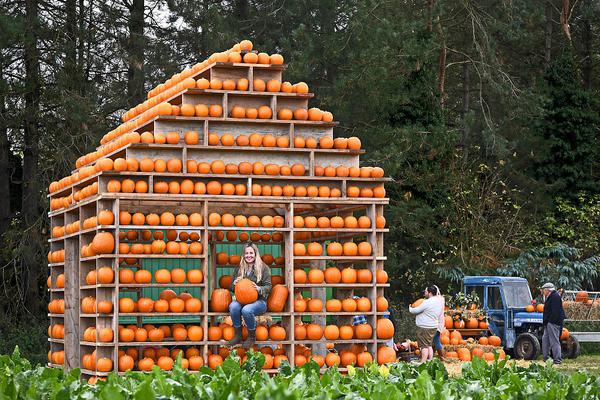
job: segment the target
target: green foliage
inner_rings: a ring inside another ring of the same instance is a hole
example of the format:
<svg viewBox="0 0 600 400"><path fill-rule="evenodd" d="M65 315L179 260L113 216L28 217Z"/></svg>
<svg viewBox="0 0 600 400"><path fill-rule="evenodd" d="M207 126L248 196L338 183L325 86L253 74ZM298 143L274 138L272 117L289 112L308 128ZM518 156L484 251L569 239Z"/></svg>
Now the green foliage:
<svg viewBox="0 0 600 400"><path fill-rule="evenodd" d="M498 273L505 276L526 277L532 288L537 289L546 282L552 282L558 287L572 290L579 289L598 275L598 265L600 261L600 257L596 256L581 260L581 255L578 249L561 244L549 247L535 248L525 251L505 266L498 269Z"/></svg>
<svg viewBox="0 0 600 400"><path fill-rule="evenodd" d="M0 325L0 354L8 354L18 346L23 357L35 364L44 364L47 359L48 344L47 339L48 320L44 318L31 318L27 321L16 322L4 319Z"/></svg>
<svg viewBox="0 0 600 400"><path fill-rule="evenodd" d="M584 256L590 256L596 254L600 254L600 195L597 194L593 195L586 192L579 192L576 198L570 198L558 197L555 201L555 205L554 209L550 211L535 230L534 237L539 238L540 242L547 246L561 242L580 249Z"/></svg>
<svg viewBox="0 0 600 400"><path fill-rule="evenodd" d="M597 179L590 173L599 161L599 150L597 136L600 126L600 115L598 111L600 104L598 95L582 87L575 59L571 49L567 48L549 67L544 77L544 91L543 114L536 131L541 138L535 166L535 175L554 192L566 197L574 197L579 190L587 190L597 194L599 189Z"/></svg>
<svg viewBox="0 0 600 400"><path fill-rule="evenodd" d="M123 376L112 374L105 380L91 386L81 381L78 369L65 374L59 369L51 369L39 366L34 367L16 351L10 356L0 356L0 398L13 399L88 399L93 398L117 400L122 399L265 399L412 399L521 399L527 393L527 398L577 399L591 400L600 398L600 378L583 372L564 375L549 366L533 364L527 368L506 365L506 360L490 364L479 359L463 366L462 377L450 378L442 363L437 360L418 366L401 363L384 366L370 364L362 368L349 367L346 375L340 374L336 368L331 368L321 375L317 364L312 362L293 370L287 364L282 366L279 373L271 378L258 367L265 357L259 353L248 353L248 361L240 367L238 358L229 357L215 372L205 367L196 374L190 374L177 364L172 372L160 371L157 366L151 373L128 372Z"/></svg>

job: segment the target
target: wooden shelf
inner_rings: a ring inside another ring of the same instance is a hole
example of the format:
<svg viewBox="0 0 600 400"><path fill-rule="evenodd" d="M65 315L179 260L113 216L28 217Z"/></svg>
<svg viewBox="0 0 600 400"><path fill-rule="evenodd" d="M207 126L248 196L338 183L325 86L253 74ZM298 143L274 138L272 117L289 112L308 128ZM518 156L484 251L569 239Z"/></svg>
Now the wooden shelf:
<svg viewBox="0 0 600 400"><path fill-rule="evenodd" d="M89 346L108 347L113 347L118 345L120 347L137 347L160 346L198 346L207 344L207 341L174 341L164 340L162 341L156 341L134 342L94 342L80 341L81 345Z"/></svg>
<svg viewBox="0 0 600 400"><path fill-rule="evenodd" d="M288 316L292 315L292 312L287 311L277 312L269 312L271 311L260 314L263 316ZM231 314L228 312L216 312L210 311L209 313L208 311L208 316L212 316L216 317L221 316L228 316Z"/></svg>
<svg viewBox="0 0 600 400"><path fill-rule="evenodd" d="M116 342L93 342L81 340L79 343L84 346L99 347L112 347L116 345Z"/></svg>
<svg viewBox="0 0 600 400"><path fill-rule="evenodd" d="M294 283L294 288L318 288L322 287L341 288L351 289L354 288L369 288L374 286L379 287L388 287L391 285L388 283L383 284L379 283L333 283L311 284L304 284Z"/></svg>
<svg viewBox="0 0 600 400"><path fill-rule="evenodd" d="M252 204L286 204L293 203L305 205L334 205L338 206L347 205L387 205L389 202L389 198L349 198L345 197L333 198L322 198L270 196L257 196L245 195L241 196L209 195L195 195L143 193L102 193L81 203L77 203L66 209L62 209L47 213L50 218L73 210L74 209L99 200L114 200L116 199L138 201L159 201L166 205L170 203L177 204L182 201L202 201L224 203L238 203L242 202Z"/></svg>
<svg viewBox="0 0 600 400"><path fill-rule="evenodd" d="M85 368L80 368L81 373L83 374L97 376L105 377L114 371L105 372L102 372L93 370L83 369Z"/></svg>
<svg viewBox="0 0 600 400"><path fill-rule="evenodd" d="M234 226L230 227L220 226L210 226L206 228L210 231L260 231L265 233L268 232L287 232L291 231L291 228L281 227L274 227L270 228L262 227L238 227ZM281 242L273 242L276 243L283 243Z"/></svg>
<svg viewBox="0 0 600 400"><path fill-rule="evenodd" d="M64 288L48 288L47 291L50 292L64 292Z"/></svg>
<svg viewBox="0 0 600 400"><path fill-rule="evenodd" d="M206 257L206 255L193 255L189 254L185 255L175 254L138 254L129 253L125 254L107 254L99 255L88 257L80 258L81 262L97 260L98 259L126 258L153 259L202 259Z"/></svg>
<svg viewBox="0 0 600 400"><path fill-rule="evenodd" d="M369 260L386 261L387 257L363 256L332 256L323 255L319 256L294 256L294 260L304 260L308 261L313 260L318 260L339 261L371 261Z"/></svg>
<svg viewBox="0 0 600 400"><path fill-rule="evenodd" d="M312 344L332 342L336 344L352 344L373 343L381 343L389 341L391 339L351 339L347 340L337 339L332 341L325 339L323 336L321 339L315 340L295 340L294 342L298 344Z"/></svg>
<svg viewBox="0 0 600 400"><path fill-rule="evenodd" d="M131 313L119 313L119 317L185 317L183 316L198 317L198 316L202 317L206 316L206 312L203 311L199 312L194 312L186 313L188 312L178 313L169 312L163 313L154 312L146 313L135 312ZM203 306L207 306L204 303Z"/></svg>
<svg viewBox="0 0 600 400"><path fill-rule="evenodd" d="M64 260L63 262L53 263L48 263L48 267L64 267Z"/></svg>
<svg viewBox="0 0 600 400"><path fill-rule="evenodd" d="M236 180L253 178L253 180L304 181L317 181L332 182L355 181L379 183L386 182L391 182L392 178L363 178L341 177L314 176L308 175L297 176L291 175L268 175L264 174L260 175L254 174L210 174L190 173L184 172L178 173L160 172L123 172L117 173L113 171L108 171L103 174L107 176L132 177L138 176L141 177L149 177L147 176L183 179L199 178L208 180L223 179L234 179Z"/></svg>
<svg viewBox="0 0 600 400"><path fill-rule="evenodd" d="M86 314L82 313L81 312L80 317L87 318L112 318L114 314L113 313L105 314L96 313L92 314Z"/></svg>
<svg viewBox="0 0 600 400"><path fill-rule="evenodd" d="M359 155L366 152L362 149L355 150L351 149L329 149L317 148L295 147L275 147L253 146L240 146L234 145L230 146L202 144L191 145L184 142L180 142L176 144L138 143L132 143L122 147L123 150L128 148L135 149L148 149L183 150L181 149L204 151L215 151L219 152L228 151L251 152L280 153L311 153ZM77 170L72 171L76 172Z"/></svg>
<svg viewBox="0 0 600 400"><path fill-rule="evenodd" d="M184 121L189 123L209 121L210 122L248 124L279 125L297 125L304 126L327 127L334 127L339 124L336 122L309 121L297 120L262 119L233 118L227 117L195 117L173 116L163 115L161 116L157 116L136 127L136 131L141 132L148 130L148 126L158 121Z"/></svg>
<svg viewBox="0 0 600 400"><path fill-rule="evenodd" d="M322 315L329 316L333 316L337 315L342 316L352 316L361 315L370 316L385 315L387 312L378 312L368 311L366 312L357 310L353 312L330 312L326 311L314 312L294 312L294 316L318 316Z"/></svg>
<svg viewBox="0 0 600 400"><path fill-rule="evenodd" d="M149 225L145 224L143 225L120 225L118 230L167 230L171 229L182 230L203 230L207 229L207 225L201 225L197 226L191 225L182 226L172 225ZM135 243L136 241L132 242Z"/></svg>
<svg viewBox="0 0 600 400"><path fill-rule="evenodd" d="M314 97L314 93L305 93L307 94L295 93L258 91L254 91L224 90L207 89L189 88L179 94L179 95L186 94L192 95L199 94L224 94L240 96L259 97L270 97L274 96L279 97L284 97L304 99L308 99Z"/></svg>
<svg viewBox="0 0 600 400"><path fill-rule="evenodd" d="M48 342L64 344L64 339L52 338L48 338Z"/></svg>
<svg viewBox="0 0 600 400"><path fill-rule="evenodd" d="M64 314L48 313L47 316L51 318L64 318Z"/></svg>
<svg viewBox="0 0 600 400"><path fill-rule="evenodd" d="M180 284L174 283L161 284L157 283L143 284L127 284L119 283L119 288L169 288L173 287L194 288L205 288L207 283L194 284L188 283L184 283ZM80 286L80 290L87 290L99 288L115 288L118 286L115 283L111 284L84 285Z"/></svg>

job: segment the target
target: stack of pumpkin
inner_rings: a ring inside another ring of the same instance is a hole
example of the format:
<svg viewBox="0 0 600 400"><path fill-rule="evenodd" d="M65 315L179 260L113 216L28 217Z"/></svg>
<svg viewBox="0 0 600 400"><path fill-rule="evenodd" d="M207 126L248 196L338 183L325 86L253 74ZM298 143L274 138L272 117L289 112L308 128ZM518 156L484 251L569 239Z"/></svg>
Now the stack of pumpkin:
<svg viewBox="0 0 600 400"><path fill-rule="evenodd" d="M505 358L505 353L501 345L501 340L498 336L480 337L477 341L473 338L464 339L459 331L455 330L452 331L444 330L440 337L442 345L444 345L445 355L447 359L458 359L461 361L470 361L474 357L482 358L488 361L493 361L495 357L495 353L498 353L498 357L501 359Z"/></svg>

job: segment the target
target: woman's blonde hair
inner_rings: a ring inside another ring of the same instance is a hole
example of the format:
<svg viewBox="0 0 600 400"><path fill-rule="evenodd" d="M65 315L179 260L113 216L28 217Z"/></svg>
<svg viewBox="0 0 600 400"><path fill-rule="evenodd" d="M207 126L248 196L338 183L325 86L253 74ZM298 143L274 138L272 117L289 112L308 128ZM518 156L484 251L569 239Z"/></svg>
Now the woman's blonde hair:
<svg viewBox="0 0 600 400"><path fill-rule="evenodd" d="M258 247L253 243L248 243L244 246L239 266L239 276L245 277L247 272L251 268L253 268L253 272L257 279L257 281L261 281L263 267L266 267L266 265L262 259ZM255 260L253 265L249 265L246 261L244 255L247 248L252 248L255 253Z"/></svg>

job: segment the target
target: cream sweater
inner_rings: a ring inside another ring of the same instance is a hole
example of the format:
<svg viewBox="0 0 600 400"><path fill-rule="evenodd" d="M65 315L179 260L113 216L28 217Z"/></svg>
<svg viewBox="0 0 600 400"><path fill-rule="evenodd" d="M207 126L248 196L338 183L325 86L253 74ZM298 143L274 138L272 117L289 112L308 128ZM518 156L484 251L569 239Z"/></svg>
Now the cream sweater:
<svg viewBox="0 0 600 400"><path fill-rule="evenodd" d="M434 297L424 300L422 304L415 308L409 307L409 312L412 314L417 314L416 319L416 325L419 327L429 329L438 329L440 322L440 316L443 316L444 308L443 304L439 298Z"/></svg>

